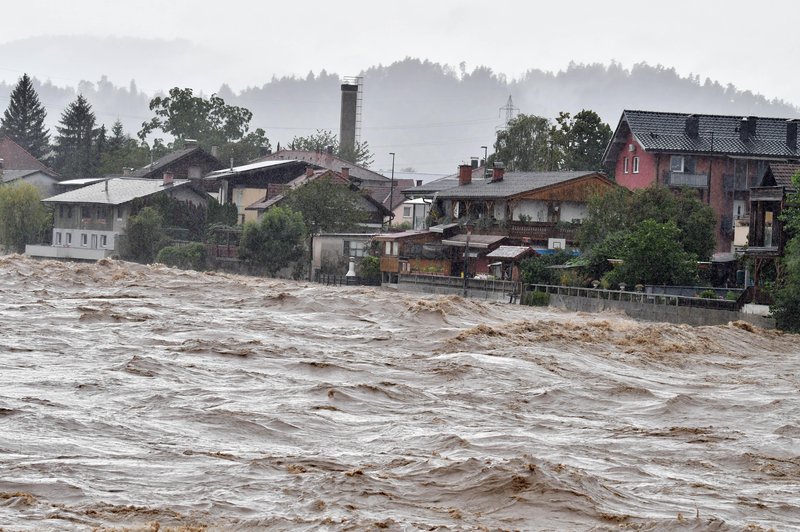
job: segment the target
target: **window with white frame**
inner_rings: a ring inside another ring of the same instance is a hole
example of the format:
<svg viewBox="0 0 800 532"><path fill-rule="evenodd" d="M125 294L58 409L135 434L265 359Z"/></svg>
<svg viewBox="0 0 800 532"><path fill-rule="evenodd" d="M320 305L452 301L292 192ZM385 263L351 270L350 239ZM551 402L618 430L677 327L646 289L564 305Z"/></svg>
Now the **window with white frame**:
<svg viewBox="0 0 800 532"><path fill-rule="evenodd" d="M364 257L366 254L366 243L362 241L355 241L343 240L343 257Z"/></svg>
<svg viewBox="0 0 800 532"><path fill-rule="evenodd" d="M412 215L412 207L410 206L404 206L403 209L403 217L406 218L410 219Z"/></svg>
<svg viewBox="0 0 800 532"><path fill-rule="evenodd" d="M628 174L629 172L629 158L627 157L625 157L623 163L623 170L624 174Z"/></svg>
<svg viewBox="0 0 800 532"><path fill-rule="evenodd" d="M635 174L639 173L639 160L640 160L638 156L634 156L636 157L633 157L632 171Z"/></svg>
<svg viewBox="0 0 800 532"><path fill-rule="evenodd" d="M62 243L62 233L60 232L56 232L55 235L55 244L57 245L61 245Z"/></svg>
<svg viewBox="0 0 800 532"><path fill-rule="evenodd" d="M398 255L399 247L398 242L385 241L385 255L396 256Z"/></svg>
<svg viewBox="0 0 800 532"><path fill-rule="evenodd" d="M68 233L70 232L66 233L66 243L67 245L71 245L72 243L72 233Z"/></svg>
<svg viewBox="0 0 800 532"><path fill-rule="evenodd" d="M674 155L670 159L670 168L671 172L682 173L684 172L684 156Z"/></svg>
<svg viewBox="0 0 800 532"><path fill-rule="evenodd" d="M107 247L107 235L101 235L100 238L100 246L104 248Z"/></svg>
<svg viewBox="0 0 800 532"><path fill-rule="evenodd" d="M88 246L88 234L84 233L82 233L81 236L81 246Z"/></svg>

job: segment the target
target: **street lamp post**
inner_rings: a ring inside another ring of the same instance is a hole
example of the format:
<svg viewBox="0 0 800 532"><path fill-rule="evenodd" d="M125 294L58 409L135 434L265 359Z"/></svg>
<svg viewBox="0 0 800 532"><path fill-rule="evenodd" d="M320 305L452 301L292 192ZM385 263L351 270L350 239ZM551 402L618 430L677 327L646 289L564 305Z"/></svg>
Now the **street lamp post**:
<svg viewBox="0 0 800 532"><path fill-rule="evenodd" d="M481 147L484 151L484 177L486 177L488 164L488 147L486 146L481 146Z"/></svg>
<svg viewBox="0 0 800 532"><path fill-rule="evenodd" d="M388 226L391 230L392 220L394 216L393 203L394 174L395 162L395 153L393 152L388 153L392 156L391 178L390 189L390 195L389 199L390 205L389 204L390 212Z"/></svg>

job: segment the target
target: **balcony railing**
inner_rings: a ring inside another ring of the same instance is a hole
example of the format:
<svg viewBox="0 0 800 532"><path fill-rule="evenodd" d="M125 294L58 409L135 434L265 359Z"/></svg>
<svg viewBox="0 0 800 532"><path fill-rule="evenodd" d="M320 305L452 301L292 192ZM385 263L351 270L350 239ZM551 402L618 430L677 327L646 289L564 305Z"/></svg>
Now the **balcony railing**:
<svg viewBox="0 0 800 532"><path fill-rule="evenodd" d="M750 201L782 201L784 194L784 187L778 186L772 187L755 187L750 190Z"/></svg>
<svg viewBox="0 0 800 532"><path fill-rule="evenodd" d="M548 222L532 222L510 221L508 227L508 236L520 238L527 237L536 240L544 241L550 238L562 238L572 242L576 239L578 230L577 226Z"/></svg>
<svg viewBox="0 0 800 532"><path fill-rule="evenodd" d="M708 175L704 174L691 174L679 172L670 172L667 176L667 184L671 186L686 186L696 188L708 188Z"/></svg>

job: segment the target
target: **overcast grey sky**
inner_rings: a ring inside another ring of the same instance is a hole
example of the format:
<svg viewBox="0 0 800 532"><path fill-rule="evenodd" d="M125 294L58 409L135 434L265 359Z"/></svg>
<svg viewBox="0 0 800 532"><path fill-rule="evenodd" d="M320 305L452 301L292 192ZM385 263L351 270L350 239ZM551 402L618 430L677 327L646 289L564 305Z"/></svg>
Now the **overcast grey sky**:
<svg viewBox="0 0 800 532"><path fill-rule="evenodd" d="M205 90L215 90L226 80L235 89L266 83L273 75L306 74L311 70L353 75L373 65L386 64L410 56L456 66L464 60L468 70L483 64L514 78L529 69L560 70L570 62L621 62L626 68L639 61L675 67L681 75L692 73L800 104L800 74L792 67L800 49L795 28L800 3L790 0L768 1L675 0L667 2L627 1L566 1L542 3L517 0L463 1L405 0L401 2L340 0L271 1L217 0L130 0L123 2L103 0L28 0L24 2L4 2L0 43L46 35L130 36L145 38L185 39L196 45L196 52L219 60L200 73ZM0 57L0 78L15 80L22 68L59 85L82 79L97 80L95 72L36 72L35 65L26 65L22 57ZM132 66L131 77L147 81L139 86L157 83L159 72L144 73ZM166 80L154 89L167 87L172 80ZM126 84L130 79L112 79L115 83Z"/></svg>

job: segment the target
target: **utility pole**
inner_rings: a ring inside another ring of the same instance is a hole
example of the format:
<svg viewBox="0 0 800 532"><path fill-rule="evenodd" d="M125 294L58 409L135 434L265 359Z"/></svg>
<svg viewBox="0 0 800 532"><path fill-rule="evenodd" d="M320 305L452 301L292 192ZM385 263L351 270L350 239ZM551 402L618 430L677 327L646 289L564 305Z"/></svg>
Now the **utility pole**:
<svg viewBox="0 0 800 532"><path fill-rule="evenodd" d="M391 211L389 217L388 228L391 229L392 222L393 216L394 218L393 201L394 175L395 163L395 153L393 152L388 153L392 156L391 179L389 200L390 204L389 207Z"/></svg>

